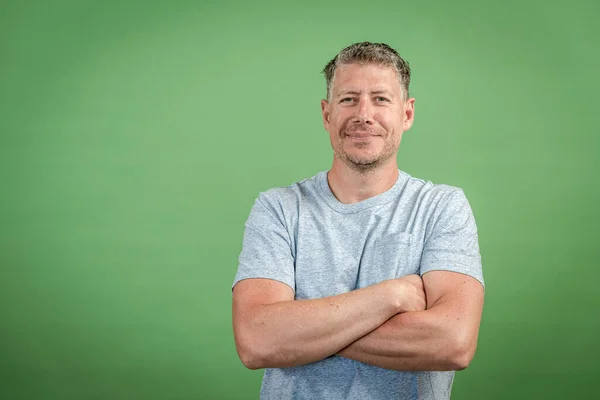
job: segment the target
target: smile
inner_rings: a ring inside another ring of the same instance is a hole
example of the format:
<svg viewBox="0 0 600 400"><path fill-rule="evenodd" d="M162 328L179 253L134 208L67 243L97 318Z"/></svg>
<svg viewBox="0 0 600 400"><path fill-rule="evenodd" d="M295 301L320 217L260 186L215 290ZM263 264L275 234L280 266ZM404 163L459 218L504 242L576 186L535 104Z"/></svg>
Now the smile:
<svg viewBox="0 0 600 400"><path fill-rule="evenodd" d="M378 135L367 135L349 134L344 135L351 140L362 141L367 141L372 139L376 137Z"/></svg>

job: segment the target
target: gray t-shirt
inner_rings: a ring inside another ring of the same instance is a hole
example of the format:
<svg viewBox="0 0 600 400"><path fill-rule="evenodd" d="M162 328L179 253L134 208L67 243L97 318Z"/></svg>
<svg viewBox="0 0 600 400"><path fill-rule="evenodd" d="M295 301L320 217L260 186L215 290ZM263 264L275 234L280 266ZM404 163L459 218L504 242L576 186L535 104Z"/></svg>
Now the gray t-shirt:
<svg viewBox="0 0 600 400"><path fill-rule="evenodd" d="M295 299L312 299L336 295L409 274L422 274L434 270L447 270L469 275L483 282L476 224L469 204L462 190L448 185L437 185L414 178L401 170L394 186L382 194L354 204L343 204L336 199L327 183L327 170L313 177L286 187L274 188L260 194L247 220L239 266L233 285L246 278L269 278L285 283L295 291ZM449 399L455 372L402 372L384 369L334 355L317 362L291 368L266 368L263 380L260 399L358 399L405 399L434 400Z"/></svg>

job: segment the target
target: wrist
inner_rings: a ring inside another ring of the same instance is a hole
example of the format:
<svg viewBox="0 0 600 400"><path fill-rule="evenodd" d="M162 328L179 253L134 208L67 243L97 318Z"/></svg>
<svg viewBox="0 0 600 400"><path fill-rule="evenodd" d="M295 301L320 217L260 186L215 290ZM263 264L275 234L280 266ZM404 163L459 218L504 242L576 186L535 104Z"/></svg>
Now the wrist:
<svg viewBox="0 0 600 400"><path fill-rule="evenodd" d="M381 284L385 285L385 299L389 305L392 315L395 315L402 312L404 304L402 293L403 294L402 283L396 279L392 279L381 282Z"/></svg>

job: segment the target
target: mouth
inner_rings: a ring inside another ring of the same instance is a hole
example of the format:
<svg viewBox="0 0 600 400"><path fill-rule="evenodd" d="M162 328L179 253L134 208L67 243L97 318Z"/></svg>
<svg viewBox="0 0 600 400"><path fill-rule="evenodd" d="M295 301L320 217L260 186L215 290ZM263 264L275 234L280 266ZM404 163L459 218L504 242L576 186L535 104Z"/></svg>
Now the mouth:
<svg viewBox="0 0 600 400"><path fill-rule="evenodd" d="M368 142L374 139L374 137L373 136L363 137L356 137L348 136L348 139L355 142Z"/></svg>
<svg viewBox="0 0 600 400"><path fill-rule="evenodd" d="M345 133L344 136L352 140L363 141L365 141L370 140L380 135L375 135L370 133L356 132L352 132L348 133Z"/></svg>

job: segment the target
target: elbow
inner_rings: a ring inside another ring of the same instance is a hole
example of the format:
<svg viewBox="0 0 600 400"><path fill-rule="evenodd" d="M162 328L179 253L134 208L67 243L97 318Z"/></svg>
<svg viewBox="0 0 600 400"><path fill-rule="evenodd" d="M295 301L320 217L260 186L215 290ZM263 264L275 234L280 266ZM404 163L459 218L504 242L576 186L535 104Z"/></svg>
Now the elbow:
<svg viewBox="0 0 600 400"><path fill-rule="evenodd" d="M251 370L255 370L263 368L265 368L264 364L261 359L254 354L250 352L244 352L238 351L238 354L241 361L243 365L247 368Z"/></svg>
<svg viewBox="0 0 600 400"><path fill-rule="evenodd" d="M265 354L260 350L260 346L248 338L244 337L245 338L236 338L236 347L238 355L243 365L247 368L251 370L255 370L265 368L267 364Z"/></svg>
<svg viewBox="0 0 600 400"><path fill-rule="evenodd" d="M450 363L452 367L451 366L451 370L456 371L460 371L466 369L469 365L472 359L473 358L466 354L460 354L455 356L454 356Z"/></svg>
<svg viewBox="0 0 600 400"><path fill-rule="evenodd" d="M451 367L451 370L460 371L466 369L470 364L475 354L476 348L476 340L470 340L462 339L460 340L456 340L454 344L453 349L449 358L449 363Z"/></svg>
<svg viewBox="0 0 600 400"><path fill-rule="evenodd" d="M275 366L274 351L274 343L267 341L259 335L258 335L250 329L240 329L238 330L234 330L234 335L237 353L243 365L247 368L253 370L272 367Z"/></svg>

